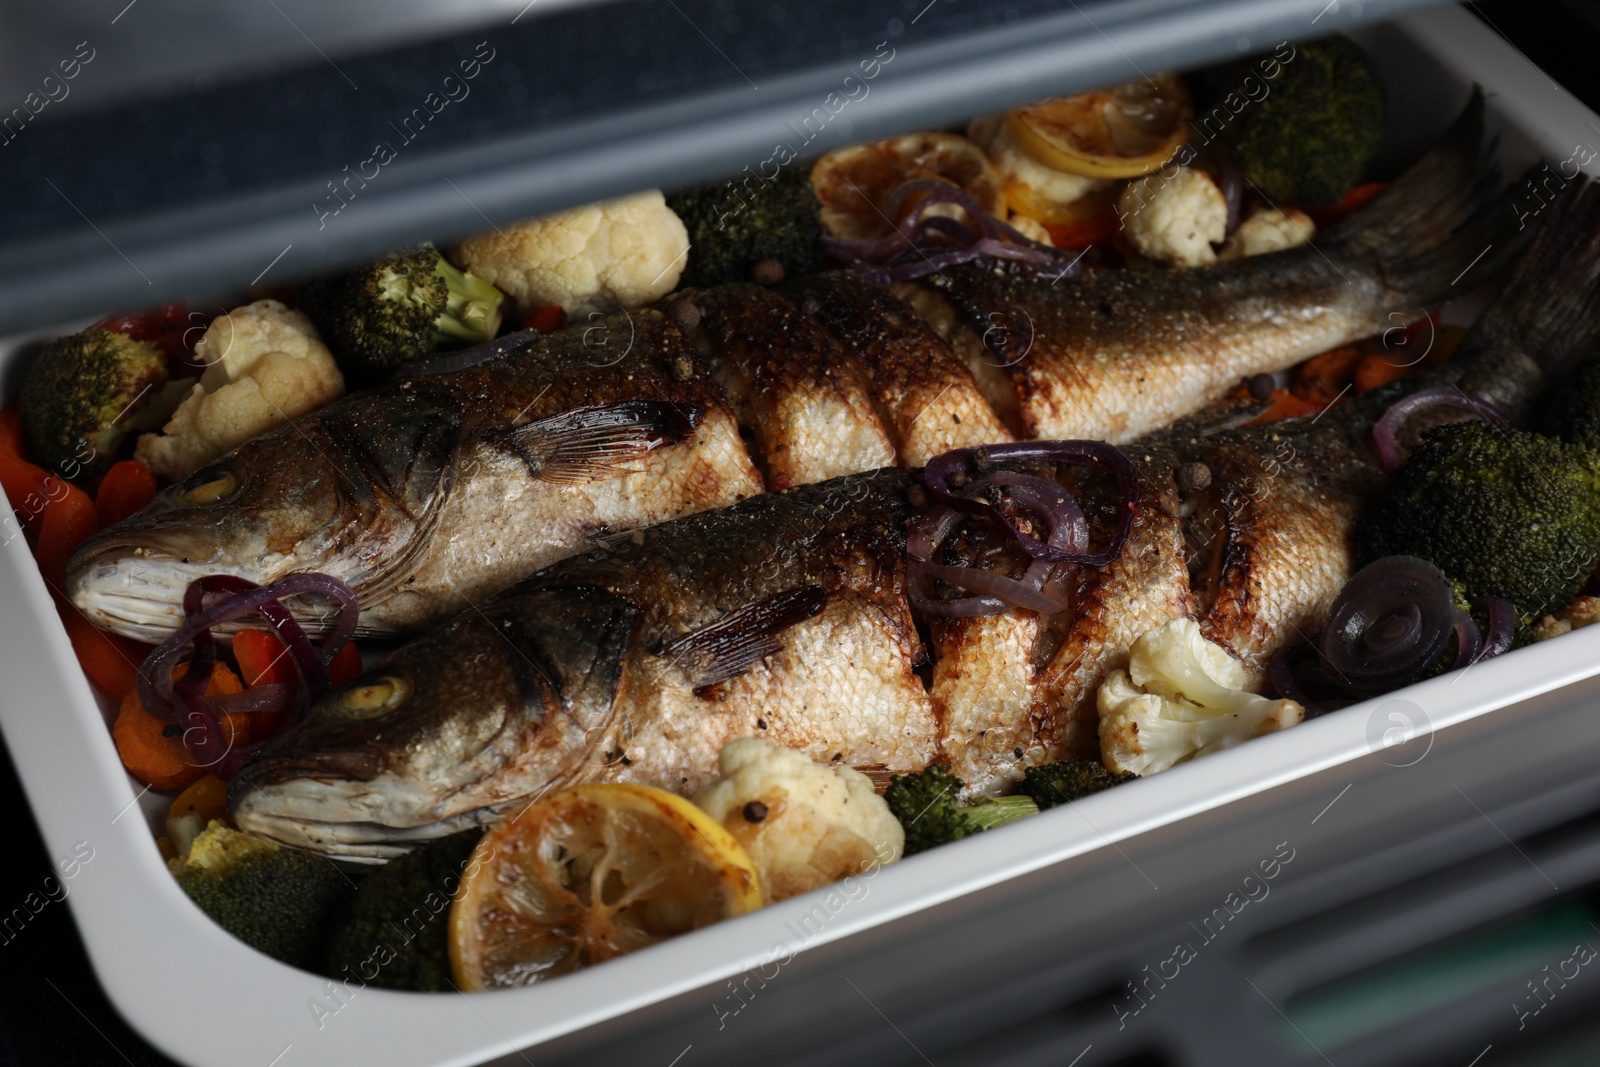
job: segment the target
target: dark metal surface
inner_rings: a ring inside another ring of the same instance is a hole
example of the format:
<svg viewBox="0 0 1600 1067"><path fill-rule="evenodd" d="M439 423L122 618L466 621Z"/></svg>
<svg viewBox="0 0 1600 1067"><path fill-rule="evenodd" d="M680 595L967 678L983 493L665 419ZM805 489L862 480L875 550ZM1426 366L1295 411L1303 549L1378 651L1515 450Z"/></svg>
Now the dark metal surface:
<svg viewBox="0 0 1600 1067"><path fill-rule="evenodd" d="M339 58L311 54L301 66L224 82L213 77L164 97L79 109L68 95L0 128L0 333L184 296L192 301L257 280L288 281L416 239L452 239L495 223L653 185L670 186L761 167L781 141L803 156L874 135L948 122L1027 99L1191 65L1428 6L1430 0L1012 0L997 5L944 0L828 0L743 4L722 0L616 0L504 20L454 36ZM97 45L158 6L139 4L86 37L74 83L116 77ZM77 53L50 56L45 41L29 48L41 79Z"/></svg>

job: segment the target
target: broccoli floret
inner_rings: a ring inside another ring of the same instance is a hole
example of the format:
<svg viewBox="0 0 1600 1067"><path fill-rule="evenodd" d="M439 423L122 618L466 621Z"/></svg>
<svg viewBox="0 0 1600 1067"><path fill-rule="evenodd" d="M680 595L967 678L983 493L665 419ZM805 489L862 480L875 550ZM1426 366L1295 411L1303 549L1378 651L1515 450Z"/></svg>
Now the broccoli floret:
<svg viewBox="0 0 1600 1067"><path fill-rule="evenodd" d="M353 880L324 856L288 848L233 829L216 819L194 841L186 857L169 862L181 888L205 913L230 933L262 952L290 965L315 970L322 962L331 922L353 895Z"/></svg>
<svg viewBox="0 0 1600 1067"><path fill-rule="evenodd" d="M166 357L159 345L93 326L76 334L56 339L43 347L22 385L19 412L35 462L75 482L93 483L120 457L122 446L131 432L159 425L172 410L172 404L164 404L169 371Z"/></svg>
<svg viewBox="0 0 1600 1067"><path fill-rule="evenodd" d="M1463 585L1471 596L1498 596L1510 602L1520 615L1538 618L1571 602L1600 558L1600 453L1544 436L1473 421L1430 429L1369 508L1357 528L1356 545L1363 562L1389 555L1410 554L1426 559Z"/></svg>
<svg viewBox="0 0 1600 1067"><path fill-rule="evenodd" d="M683 221L690 240L690 252L680 284L687 287L706 287L737 281L750 281L755 264L768 258L781 264L786 277L814 272L823 266L818 242L821 235L820 206L811 185L808 167L793 163L773 178L758 177L714 183L669 195L666 202Z"/></svg>
<svg viewBox="0 0 1600 1067"><path fill-rule="evenodd" d="M484 831L476 828L446 837L392 861L369 876L357 892L348 914L336 925L328 952L328 968L331 975L378 987L418 991L447 991L453 989L448 951L448 919L451 902L466 865Z"/></svg>
<svg viewBox="0 0 1600 1067"><path fill-rule="evenodd" d="M438 349L481 343L494 338L501 322L503 294L490 283L455 268L430 244L397 253L355 271L314 280L301 289L300 302L335 355L344 373L358 383L372 383L402 364L423 358Z"/></svg>
<svg viewBox="0 0 1600 1067"><path fill-rule="evenodd" d="M1250 182L1272 201L1316 206L1337 203L1360 179L1383 139L1386 113L1385 96L1380 71L1358 44L1340 35L1296 46L1294 56L1282 64L1278 77L1260 83L1270 90L1266 96L1244 102L1236 116L1224 128L1223 139L1232 146L1235 161ZM1259 80L1259 74L1237 68L1234 85L1243 85L1246 74Z"/></svg>
<svg viewBox="0 0 1600 1067"><path fill-rule="evenodd" d="M1586 364L1559 388L1551 390L1549 401L1541 414L1537 430L1571 444L1578 444L1600 451L1600 359Z"/></svg>
<svg viewBox="0 0 1600 1067"><path fill-rule="evenodd" d="M941 764L932 764L921 773L894 777L883 797L905 830L905 854L910 855L1036 814L1040 808L1031 797L982 798L963 805L959 799L965 783Z"/></svg>
<svg viewBox="0 0 1600 1067"><path fill-rule="evenodd" d="M1099 760L1065 760L1027 768L1017 792L1032 798L1041 810L1072 801L1134 779L1134 774L1110 771Z"/></svg>

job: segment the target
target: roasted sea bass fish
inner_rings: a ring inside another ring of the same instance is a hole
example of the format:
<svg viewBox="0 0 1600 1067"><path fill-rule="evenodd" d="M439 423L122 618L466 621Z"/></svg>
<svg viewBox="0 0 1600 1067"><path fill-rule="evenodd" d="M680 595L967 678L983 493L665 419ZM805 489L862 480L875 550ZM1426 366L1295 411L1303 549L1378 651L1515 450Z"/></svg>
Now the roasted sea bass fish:
<svg viewBox="0 0 1600 1067"><path fill-rule="evenodd" d="M716 752L734 737L760 736L866 770L909 771L941 757L977 791L1003 792L1027 764L1098 752L1094 690L1140 635L1176 617L1190 617L1259 675L1276 647L1317 630L1353 568L1349 531L1383 476L1371 442L1372 424L1391 403L1415 389L1454 385L1518 414L1552 381L1600 348L1600 189L1573 185L1553 208L1538 240L1450 362L1312 418L1241 430L1173 429L1126 447L1139 481L1137 516L1119 555L1105 566L1079 566L1063 575L1071 606L1052 614L1017 609L971 618L915 618L906 590L908 526L928 502L917 471L883 470L755 497L734 506L637 531L540 572L413 643L327 697L234 781L230 800L240 828L359 859L390 857L419 841L496 816L549 788L592 780L634 781L692 793L716 774ZM938 562L1004 571L1026 563L991 525L949 538ZM1095 529L1117 510L1109 479L1062 466L1053 476L1076 495ZM1204 463L1207 479L1181 476Z"/></svg>
<svg viewBox="0 0 1600 1067"><path fill-rule="evenodd" d="M945 449L1031 437L1130 441L1196 411L1254 373L1278 370L1343 342L1382 331L1472 287L1503 264L1518 246L1516 213L1490 206L1499 174L1483 142L1481 100L1476 97L1448 137L1381 196L1308 247L1202 268L1166 271L1094 271L1064 280L972 263L891 295L847 274L820 275L777 290L741 284L684 294L671 315L653 309L577 325L558 335L495 341L497 357L453 372L405 375L259 437L160 494L147 510L85 542L70 566L69 597L97 625L153 642L174 630L184 587L197 575L224 572L265 584L292 571L322 571L346 581L359 596L364 634L412 633L607 534L733 503L754 494L895 464L918 465Z"/></svg>

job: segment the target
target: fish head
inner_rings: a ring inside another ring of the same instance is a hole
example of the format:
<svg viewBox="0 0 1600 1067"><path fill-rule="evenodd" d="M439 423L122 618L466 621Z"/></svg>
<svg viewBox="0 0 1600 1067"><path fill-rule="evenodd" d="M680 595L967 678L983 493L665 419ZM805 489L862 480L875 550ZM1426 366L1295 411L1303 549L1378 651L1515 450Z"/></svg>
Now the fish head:
<svg viewBox="0 0 1600 1067"><path fill-rule="evenodd" d="M575 604L564 589L549 596L517 597L515 589L393 653L389 658L319 700L305 718L244 767L230 784L230 808L238 827L292 845L359 861L388 859L430 839L485 822L583 774L610 723L634 612L631 604L603 593Z"/></svg>
<svg viewBox="0 0 1600 1067"><path fill-rule="evenodd" d="M351 586L365 605L399 580L425 547L430 516L449 487L448 460L455 442L454 425L380 395L352 400L259 436L161 491L143 510L84 541L68 563L65 593L96 626L149 642L161 642L181 624L183 592L195 578L228 573L264 586L290 573L313 571L329 574ZM330 628L324 604L291 604L306 630L316 633Z"/></svg>
<svg viewBox="0 0 1600 1067"><path fill-rule="evenodd" d="M316 456L309 444L286 439L270 458L263 449L241 449L208 464L160 492L145 509L83 542L67 567L66 594L98 626L148 641L160 641L181 623L183 594L192 580L222 572L265 584L290 571L325 569L327 549L342 510L333 470Z"/></svg>

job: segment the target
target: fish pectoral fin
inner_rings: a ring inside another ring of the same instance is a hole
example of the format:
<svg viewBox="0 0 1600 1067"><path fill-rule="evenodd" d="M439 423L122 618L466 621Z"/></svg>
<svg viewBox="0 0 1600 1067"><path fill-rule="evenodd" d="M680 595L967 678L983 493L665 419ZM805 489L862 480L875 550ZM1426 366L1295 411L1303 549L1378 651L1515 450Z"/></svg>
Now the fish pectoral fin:
<svg viewBox="0 0 1600 1067"><path fill-rule="evenodd" d="M790 628L821 613L828 601L828 592L816 586L807 586L782 592L751 603L726 614L716 622L684 636L663 649L662 656L672 661L687 674L697 692L738 676L782 648L781 634Z"/></svg>
<svg viewBox="0 0 1600 1067"><path fill-rule="evenodd" d="M579 408L531 422L509 431L510 442L534 478L560 484L576 484L608 475L616 468L659 447L681 441L693 432L696 419L680 405L665 401L635 400L606 406Z"/></svg>

